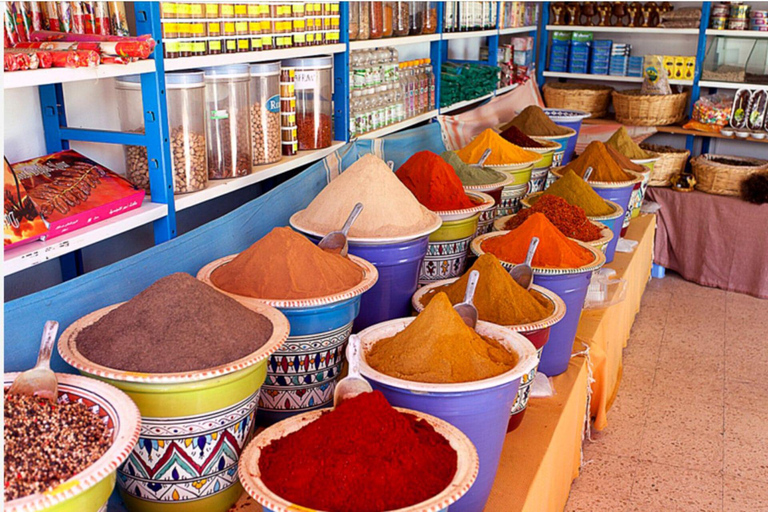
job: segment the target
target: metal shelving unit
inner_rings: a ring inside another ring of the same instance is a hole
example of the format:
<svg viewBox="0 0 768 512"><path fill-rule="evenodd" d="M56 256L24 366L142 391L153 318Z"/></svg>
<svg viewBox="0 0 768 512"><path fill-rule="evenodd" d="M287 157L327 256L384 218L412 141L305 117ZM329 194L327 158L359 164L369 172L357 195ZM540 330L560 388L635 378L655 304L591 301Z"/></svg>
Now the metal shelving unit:
<svg viewBox="0 0 768 512"><path fill-rule="evenodd" d="M585 80L594 80L606 82L618 82L639 83L643 83L643 77L628 76L606 75L585 74L561 72L543 71L543 77L563 78ZM669 83L673 85L678 85L693 86L693 80L686 80L670 79Z"/></svg>

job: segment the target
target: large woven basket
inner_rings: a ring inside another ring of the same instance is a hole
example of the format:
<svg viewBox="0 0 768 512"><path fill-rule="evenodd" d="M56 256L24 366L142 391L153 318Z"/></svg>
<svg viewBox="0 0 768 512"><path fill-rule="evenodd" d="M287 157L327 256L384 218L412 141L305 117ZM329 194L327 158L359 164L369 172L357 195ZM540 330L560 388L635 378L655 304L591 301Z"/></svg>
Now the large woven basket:
<svg viewBox="0 0 768 512"><path fill-rule="evenodd" d="M739 196L741 182L752 174L768 170L768 161L754 158L735 156L705 154L691 159L692 170L696 179L695 189L705 192L720 195ZM726 158L728 162L717 161Z"/></svg>
<svg viewBox="0 0 768 512"><path fill-rule="evenodd" d="M665 187L672 185L671 178L684 172L686 164L690 155L690 150L679 149L669 146L656 145L643 143L639 146L645 150L657 153L660 157L656 162L653 167L648 185L656 187Z"/></svg>
<svg viewBox="0 0 768 512"><path fill-rule="evenodd" d="M615 89L609 86L585 84L552 82L544 84L543 89L544 99L547 107L571 110L579 110L589 112L592 118L599 118L605 116L608 110L611 98L611 92Z"/></svg>
<svg viewBox="0 0 768 512"><path fill-rule="evenodd" d="M654 95L642 94L640 90L629 90L625 91L612 91L613 103L617 121L623 124L641 126L657 126L675 124L685 119L685 113L689 92L677 93L666 95Z"/></svg>

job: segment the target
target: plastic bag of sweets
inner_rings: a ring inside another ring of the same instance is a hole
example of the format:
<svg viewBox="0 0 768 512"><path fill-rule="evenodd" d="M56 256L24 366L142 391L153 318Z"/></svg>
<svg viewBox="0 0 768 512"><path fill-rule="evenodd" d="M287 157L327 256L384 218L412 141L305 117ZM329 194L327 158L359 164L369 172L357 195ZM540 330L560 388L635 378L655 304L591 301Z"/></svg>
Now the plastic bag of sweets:
<svg viewBox="0 0 768 512"><path fill-rule="evenodd" d="M655 95L668 95L672 93L669 81L667 70L664 68L662 56L658 55L646 55L644 59L644 66L645 74L641 90L642 94Z"/></svg>

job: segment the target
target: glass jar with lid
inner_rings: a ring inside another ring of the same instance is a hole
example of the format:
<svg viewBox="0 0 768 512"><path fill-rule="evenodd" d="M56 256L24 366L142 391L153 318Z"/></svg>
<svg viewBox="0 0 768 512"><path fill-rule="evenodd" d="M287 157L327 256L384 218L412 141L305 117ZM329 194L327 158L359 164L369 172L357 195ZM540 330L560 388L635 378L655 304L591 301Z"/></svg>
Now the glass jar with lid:
<svg viewBox="0 0 768 512"><path fill-rule="evenodd" d="M393 14L393 35L397 37L401 37L409 35L410 29L410 2L406 1L396 1L395 4Z"/></svg>
<svg viewBox="0 0 768 512"><path fill-rule="evenodd" d="M424 19L423 34L432 34L436 33L438 21L437 16L437 2L433 1L428 2L423 2L424 6Z"/></svg>
<svg viewBox="0 0 768 512"><path fill-rule="evenodd" d="M187 193L205 188L208 180L205 128L205 86L204 73L200 71L179 73L165 73L168 113L173 189L175 194ZM119 113L122 130L142 133L144 129L140 74L116 78L119 106ZM135 186L149 190L149 171L146 147L127 145L125 149L127 177Z"/></svg>
<svg viewBox="0 0 768 512"><path fill-rule="evenodd" d="M350 9L355 9L356 7L359 11L359 30L357 40L366 40L370 39L370 3L366 1L361 1L359 2L354 2L350 3Z"/></svg>
<svg viewBox="0 0 768 512"><path fill-rule="evenodd" d="M382 1L383 24L383 28L382 37L385 38L392 37L394 32L394 18L395 2L391 1Z"/></svg>
<svg viewBox="0 0 768 512"><path fill-rule="evenodd" d="M291 59L282 62L283 68L295 70L296 120L298 131L298 150L311 150L329 147L332 142L332 72L333 60L332 56L320 56L322 57Z"/></svg>
<svg viewBox="0 0 768 512"><path fill-rule="evenodd" d="M244 176L251 172L251 156L249 108L249 66L245 63L208 68L205 70L206 132L208 171L208 179L223 179Z"/></svg>
<svg viewBox="0 0 768 512"><path fill-rule="evenodd" d="M410 3L409 22L410 24L409 35L421 35L424 31L424 6L425 2L420 2L414 1Z"/></svg>
<svg viewBox="0 0 768 512"><path fill-rule="evenodd" d="M379 1L371 1L369 7L370 20L369 21L369 31L370 39L380 39L383 34L384 25L383 14L383 2Z"/></svg>
<svg viewBox="0 0 768 512"><path fill-rule="evenodd" d="M281 159L280 78L281 67L279 62L264 62L250 65L250 122L253 165L272 163Z"/></svg>

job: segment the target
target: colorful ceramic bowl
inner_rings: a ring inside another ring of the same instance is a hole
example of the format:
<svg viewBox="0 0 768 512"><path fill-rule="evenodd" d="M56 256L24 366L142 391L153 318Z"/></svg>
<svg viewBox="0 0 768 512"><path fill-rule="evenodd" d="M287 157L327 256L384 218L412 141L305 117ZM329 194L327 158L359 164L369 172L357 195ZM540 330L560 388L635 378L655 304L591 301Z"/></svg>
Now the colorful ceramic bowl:
<svg viewBox="0 0 768 512"><path fill-rule="evenodd" d="M506 186L526 185L529 181L534 167L534 163L528 163L512 166L499 166L487 165L486 167L506 174L512 177L512 181Z"/></svg>
<svg viewBox="0 0 768 512"><path fill-rule="evenodd" d="M502 192L502 200L501 204L497 210L497 217L517 213L521 206L521 202L526 195L529 188L529 184L521 184L523 185L518 185L506 187Z"/></svg>
<svg viewBox="0 0 768 512"><path fill-rule="evenodd" d="M267 512L286 512L309 511L311 510L282 498L270 490L262 480L259 465L261 450L277 439L299 430L319 418L322 411L312 411L286 420L270 427L259 434L248 445L243 453L239 467L240 478L247 493L263 506ZM477 477L479 469L479 462L476 449L467 437L457 428L447 422L433 416L416 411L398 408L402 412L411 414L428 422L436 431L447 439L451 446L457 453L457 470L452 481L447 488L434 497L415 505L399 509L395 512L413 512L432 511L437 512L447 510L448 506L455 502L471 488ZM308 446L306 450L317 450L317 446Z"/></svg>
<svg viewBox="0 0 768 512"><path fill-rule="evenodd" d="M468 208L456 210L440 211L435 212L441 217L444 223L466 219L480 214L493 208L495 204L494 198L485 193L476 191L465 191L466 195L470 197L475 206Z"/></svg>
<svg viewBox="0 0 768 512"><path fill-rule="evenodd" d="M212 512L225 511L235 503L242 491L236 474L238 457L251 435L261 386L266 376L267 359L287 340L289 329L287 318L274 308L263 304L245 304L251 309L267 318L273 325L273 334L261 348L236 361L206 370L174 373L152 374L116 370L91 362L78 351L76 344L78 333L121 304L115 304L86 315L68 327L58 342L58 349L64 360L85 375L108 382L126 393L137 404L142 416L141 434L130 455L118 470L118 488L128 510L145 512L190 511L208 510Z"/></svg>
<svg viewBox="0 0 768 512"><path fill-rule="evenodd" d="M443 223L442 227L430 236L426 254L422 264L419 279L421 285L438 280L461 276L464 271L471 241L475 238L478 227L479 213L471 217Z"/></svg>
<svg viewBox="0 0 768 512"><path fill-rule="evenodd" d="M602 252L605 253L609 243L613 238L613 231L603 223L590 219L590 222L601 230L601 238L592 241L584 242L589 245L596 248ZM506 231L505 224L515 215L508 215L497 219L493 224L493 231Z"/></svg>
<svg viewBox="0 0 768 512"><path fill-rule="evenodd" d="M284 344L271 355L266 370L266 378L259 400L258 422L262 424L270 424L304 412L329 406L332 402L334 389L344 364L344 348L360 308L361 295L373 287L378 280L378 271L372 263L350 254L349 259L363 269L363 279L355 286L342 292L327 296L307 299L287 300L260 299L233 294L216 287L210 276L217 268L230 262L237 255L231 255L211 262L199 271L197 278L248 307L267 304L277 309L285 315L290 323L290 334Z"/></svg>
<svg viewBox="0 0 768 512"><path fill-rule="evenodd" d="M112 444L104 454L89 467L51 490L10 501L5 502L3 508L7 512L25 512L38 511L73 512L105 510L107 502L114 489L117 469L128 457L139 436L141 422L138 408L127 395L114 387L99 381L76 375L57 373L59 398L59 402L81 402L102 419L110 432L112 439ZM4 373L4 389L9 388L18 373Z"/></svg>
<svg viewBox="0 0 768 512"><path fill-rule="evenodd" d="M565 153L571 139L577 137L577 131L572 128L567 128L571 131L563 135L541 136L529 136L533 139L539 141L549 141L559 143L561 147L559 150L556 149L553 155L553 160L552 165L557 166L562 165Z"/></svg>
<svg viewBox="0 0 768 512"><path fill-rule="evenodd" d="M505 186L513 181L513 177L504 173L504 179L497 183L482 185L465 185L463 189L467 192L481 192L485 193L493 198L495 203L493 207L486 210L481 213L478 222L477 235L483 234L489 231L492 223L497 216L497 211L502 200L502 192Z"/></svg>

